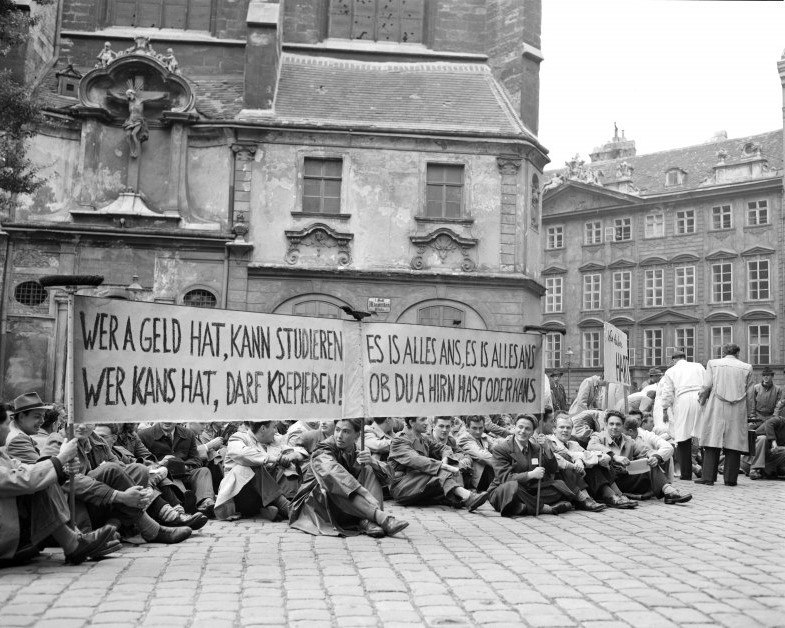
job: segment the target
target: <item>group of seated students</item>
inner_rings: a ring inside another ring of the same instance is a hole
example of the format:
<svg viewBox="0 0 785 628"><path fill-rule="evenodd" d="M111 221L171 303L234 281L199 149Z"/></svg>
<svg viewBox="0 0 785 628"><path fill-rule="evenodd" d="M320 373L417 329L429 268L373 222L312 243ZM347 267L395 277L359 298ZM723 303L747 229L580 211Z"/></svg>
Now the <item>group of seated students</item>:
<svg viewBox="0 0 785 628"><path fill-rule="evenodd" d="M692 498L671 486L673 446L647 429L639 413L605 412L572 416L546 412L541 423L534 415L450 416L301 421L250 421L239 424L76 424L74 440L64 439L64 412L43 404L36 393L18 396L8 413L0 408L0 496L2 525L0 559L19 561L35 556L43 546L62 546L68 563L101 558L119 549L120 541L174 543L183 541L214 517L224 521L257 516L270 521L286 520L292 528L318 535L382 537L396 535L409 524L384 511L385 498L403 506L439 504L474 512L487 501L503 517L563 513L575 509L597 512L610 508L635 508L638 500L656 497L668 504L685 503ZM71 513L66 497L72 482L76 496L75 510Z"/></svg>

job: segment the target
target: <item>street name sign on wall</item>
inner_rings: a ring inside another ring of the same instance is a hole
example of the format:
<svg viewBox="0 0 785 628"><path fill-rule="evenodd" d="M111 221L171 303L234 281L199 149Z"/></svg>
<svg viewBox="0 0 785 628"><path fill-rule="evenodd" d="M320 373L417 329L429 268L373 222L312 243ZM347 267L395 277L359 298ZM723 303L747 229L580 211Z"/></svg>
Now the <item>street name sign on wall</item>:
<svg viewBox="0 0 785 628"><path fill-rule="evenodd" d="M520 334L412 325L371 323L198 308L77 296L74 304L73 346L74 406L75 422L241 421L245 420L330 419L369 416L397 416L541 411L542 365L540 333Z"/></svg>
<svg viewBox="0 0 785 628"><path fill-rule="evenodd" d="M391 299L383 297L369 297L367 301L367 312L388 313L391 311Z"/></svg>
<svg viewBox="0 0 785 628"><path fill-rule="evenodd" d="M631 386L631 380L628 350L628 339L626 334L610 323L604 322L604 329L603 357L604 365L604 378L606 382Z"/></svg>

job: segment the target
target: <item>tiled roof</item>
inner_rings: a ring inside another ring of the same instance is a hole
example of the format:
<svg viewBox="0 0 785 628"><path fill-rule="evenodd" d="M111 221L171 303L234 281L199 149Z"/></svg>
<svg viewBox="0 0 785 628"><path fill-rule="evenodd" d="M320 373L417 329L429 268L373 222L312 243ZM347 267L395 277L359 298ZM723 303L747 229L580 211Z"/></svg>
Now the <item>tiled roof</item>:
<svg viewBox="0 0 785 628"><path fill-rule="evenodd" d="M427 63L373 62L337 59L284 53L281 60L280 76L273 112L245 111L241 117L252 120L258 117L293 124L301 122L326 126L409 131L442 131L472 134L499 134L534 138L522 124L504 91L491 74L490 68L483 64L436 62Z"/></svg>
<svg viewBox="0 0 785 628"><path fill-rule="evenodd" d="M718 163L717 153L722 150L728 153L724 163L731 165L745 160L742 154L742 147L749 142L759 145L761 157L767 160L770 176L774 176L783 169L783 130L774 131L746 137L719 140L696 145L629 157L586 163L587 168L598 173L600 184L618 180L616 173L617 166L624 162L633 167L632 182L644 197L664 193L691 190L707 186L706 179L714 173L713 167ZM667 171L677 167L687 173L683 185L669 186L665 185ZM566 167L556 170L546 171L545 178L549 179L558 174L566 173Z"/></svg>

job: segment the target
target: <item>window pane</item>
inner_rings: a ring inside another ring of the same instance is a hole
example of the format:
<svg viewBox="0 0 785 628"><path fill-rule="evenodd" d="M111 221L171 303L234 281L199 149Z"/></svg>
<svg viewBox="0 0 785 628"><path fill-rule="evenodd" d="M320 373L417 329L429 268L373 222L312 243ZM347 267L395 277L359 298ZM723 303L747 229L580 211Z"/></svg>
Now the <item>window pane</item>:
<svg viewBox="0 0 785 628"><path fill-rule="evenodd" d="M305 175L310 176L322 176L322 166L323 162L321 160L305 158L304 163L304 171Z"/></svg>
<svg viewBox="0 0 785 628"><path fill-rule="evenodd" d="M445 197L448 202L456 202L460 203L462 196L462 188L457 186L445 186Z"/></svg>
<svg viewBox="0 0 785 628"><path fill-rule="evenodd" d="M324 160L324 176L335 177L341 178L342 174L342 162L338 160Z"/></svg>
<svg viewBox="0 0 785 628"><path fill-rule="evenodd" d="M461 216L461 207L460 203L447 202L445 205L445 217L452 217L456 218Z"/></svg>
<svg viewBox="0 0 785 628"><path fill-rule="evenodd" d="M304 196L313 197L319 197L321 194L321 180L315 179L304 179L303 186L303 192Z"/></svg>
<svg viewBox="0 0 785 628"><path fill-rule="evenodd" d="M442 210L443 204L439 201L427 201L426 208L426 215L430 217L442 217Z"/></svg>
<svg viewBox="0 0 785 628"><path fill-rule="evenodd" d="M341 185L341 181L331 180L324 180L324 197L338 198L340 197Z"/></svg>
<svg viewBox="0 0 785 628"><path fill-rule="evenodd" d="M340 198L334 198L326 197L323 201L323 209L324 213L330 213L335 214L340 213Z"/></svg>
<svg viewBox="0 0 785 628"><path fill-rule="evenodd" d="M321 201L320 197L303 197L303 212L319 212L321 209Z"/></svg>

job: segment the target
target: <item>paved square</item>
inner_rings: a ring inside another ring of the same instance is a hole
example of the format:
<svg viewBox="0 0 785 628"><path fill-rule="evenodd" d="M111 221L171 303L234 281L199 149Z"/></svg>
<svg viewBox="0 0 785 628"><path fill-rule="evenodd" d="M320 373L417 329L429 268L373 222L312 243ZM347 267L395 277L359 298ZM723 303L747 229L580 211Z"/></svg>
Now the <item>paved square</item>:
<svg viewBox="0 0 785 628"><path fill-rule="evenodd" d="M126 547L112 559L71 567L63 566L61 551L48 552L31 565L0 570L0 596L3 626L48 626L63 628L92 625L193 626L212 628L243 625L354 626L614 626L785 626L785 482L749 480L741 476L738 487L707 487L677 481L680 488L694 492L694 501L682 506L667 506L655 501L643 502L637 510L502 520L487 504L474 515L445 508L405 508L389 505L391 512L412 522L399 539L313 537L277 524L251 519L234 523L212 522L182 545Z"/></svg>

